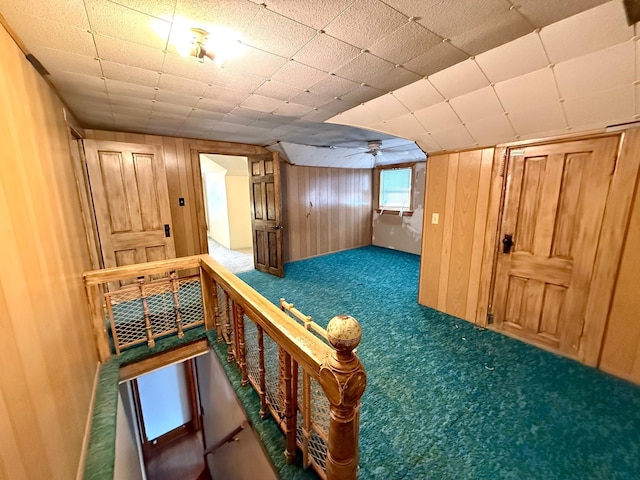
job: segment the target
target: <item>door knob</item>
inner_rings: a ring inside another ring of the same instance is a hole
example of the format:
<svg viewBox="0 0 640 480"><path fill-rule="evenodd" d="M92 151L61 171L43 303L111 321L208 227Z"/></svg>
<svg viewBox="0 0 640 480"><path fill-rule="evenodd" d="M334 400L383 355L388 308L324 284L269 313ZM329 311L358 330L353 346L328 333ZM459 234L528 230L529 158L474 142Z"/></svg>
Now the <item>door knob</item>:
<svg viewBox="0 0 640 480"><path fill-rule="evenodd" d="M507 254L510 253L512 247L514 243L513 240L513 235L511 234L505 234L503 240L502 239L503 249L503 253Z"/></svg>

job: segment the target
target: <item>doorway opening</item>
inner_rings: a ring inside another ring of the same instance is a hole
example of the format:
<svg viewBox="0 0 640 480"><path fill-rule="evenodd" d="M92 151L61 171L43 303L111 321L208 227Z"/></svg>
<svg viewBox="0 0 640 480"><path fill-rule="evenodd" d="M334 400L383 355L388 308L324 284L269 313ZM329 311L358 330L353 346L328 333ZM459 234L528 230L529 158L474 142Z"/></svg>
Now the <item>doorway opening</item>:
<svg viewBox="0 0 640 480"><path fill-rule="evenodd" d="M247 157L202 153L199 156L203 190L205 215L207 227L208 252L217 261L233 273L238 273L254 269L254 261L249 184L248 163Z"/></svg>

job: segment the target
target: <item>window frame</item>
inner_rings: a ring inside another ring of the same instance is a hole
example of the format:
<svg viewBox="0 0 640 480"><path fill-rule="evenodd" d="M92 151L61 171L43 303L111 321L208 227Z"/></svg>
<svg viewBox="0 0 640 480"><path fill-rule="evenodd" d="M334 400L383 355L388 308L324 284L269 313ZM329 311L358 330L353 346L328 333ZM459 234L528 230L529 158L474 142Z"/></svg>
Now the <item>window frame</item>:
<svg viewBox="0 0 640 480"><path fill-rule="evenodd" d="M402 210L402 216L413 216L415 181L415 167L417 162L410 162L412 163L395 164L391 165L379 166L375 167L376 173L376 181L374 210L379 214L390 214L399 215ZM380 206L381 192L381 185L382 187L381 179L383 170L399 170L402 169L411 169L411 181L409 194L410 198L409 208L401 210L397 208L393 209L384 208Z"/></svg>

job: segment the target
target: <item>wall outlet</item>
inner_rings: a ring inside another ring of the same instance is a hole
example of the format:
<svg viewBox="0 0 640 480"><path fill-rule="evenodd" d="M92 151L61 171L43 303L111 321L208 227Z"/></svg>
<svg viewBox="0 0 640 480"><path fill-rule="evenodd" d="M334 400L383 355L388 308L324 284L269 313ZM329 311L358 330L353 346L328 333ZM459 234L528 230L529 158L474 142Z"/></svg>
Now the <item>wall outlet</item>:
<svg viewBox="0 0 640 480"><path fill-rule="evenodd" d="M437 225L439 222L439 214L437 213L432 213L432 217L431 222L432 224Z"/></svg>
<svg viewBox="0 0 640 480"><path fill-rule="evenodd" d="M182 197L180 197L179 200L179 206L185 206L185 199Z"/></svg>

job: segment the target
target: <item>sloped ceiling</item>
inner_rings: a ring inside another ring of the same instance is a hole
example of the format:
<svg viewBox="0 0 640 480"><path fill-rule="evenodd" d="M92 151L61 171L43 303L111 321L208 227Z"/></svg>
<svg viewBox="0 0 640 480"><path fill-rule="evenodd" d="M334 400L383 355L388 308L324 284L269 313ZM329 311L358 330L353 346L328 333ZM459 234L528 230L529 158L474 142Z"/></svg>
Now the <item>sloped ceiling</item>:
<svg viewBox="0 0 640 480"><path fill-rule="evenodd" d="M480 62L481 54L520 37L526 46L539 40L558 49L545 51L544 61L561 64L584 54L582 44L595 53L589 34L563 39L567 31L548 28L549 38L544 38L547 25L603 3L599 0L422 0L376 0L272 1L228 0L205 2L195 0L0 0L0 13L25 46L50 72L49 78L84 127L270 145L278 141L303 145L338 146L354 141L391 140L397 136L416 139L429 151L469 143L468 138L483 144L493 130L506 129L504 119L471 126L477 111L492 103L491 86L539 69L539 63L519 67L511 66L513 51L486 57L486 66ZM208 29L221 24L238 32L246 49L244 56L227 62L224 67L179 56L173 42L179 24ZM546 130L556 130L560 123L558 106L545 118L541 115L518 117L529 110L521 105L507 121L519 135L518 126L548 122ZM375 99L380 100L371 119L335 118L338 114ZM419 108L397 103L389 93L411 84L405 92L417 98ZM403 121L403 115L434 106L417 121ZM570 106L562 106L563 115L582 115L584 101L569 114ZM460 99L459 112L442 99ZM598 50L603 41L602 27L596 25ZM466 108L469 126L461 126L461 111ZM350 126L321 123L330 118ZM512 95L525 86L511 85ZM391 123L395 128L380 127L381 122ZM479 90L478 97L461 98ZM376 127L379 134L360 129Z"/></svg>
<svg viewBox="0 0 640 480"><path fill-rule="evenodd" d="M335 116L328 121L361 127L413 139L427 152L463 149L605 128L609 125L634 121L640 117L640 54L633 26L627 25L622 2L613 1L560 21L469 59Z"/></svg>

